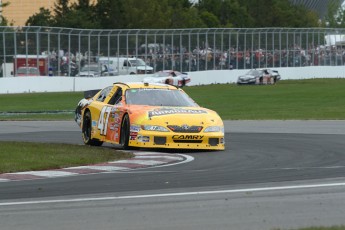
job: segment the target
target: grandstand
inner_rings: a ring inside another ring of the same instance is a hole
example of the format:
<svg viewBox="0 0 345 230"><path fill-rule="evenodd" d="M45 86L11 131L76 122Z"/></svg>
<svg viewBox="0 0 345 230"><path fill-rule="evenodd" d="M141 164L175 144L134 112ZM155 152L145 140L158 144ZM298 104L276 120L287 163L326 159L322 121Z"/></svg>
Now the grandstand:
<svg viewBox="0 0 345 230"><path fill-rule="evenodd" d="M303 5L310 9L314 10L319 13L320 17L323 18L327 13L327 11L329 4L335 4L339 8L344 1L344 0L291 0L289 1L296 5L298 4Z"/></svg>

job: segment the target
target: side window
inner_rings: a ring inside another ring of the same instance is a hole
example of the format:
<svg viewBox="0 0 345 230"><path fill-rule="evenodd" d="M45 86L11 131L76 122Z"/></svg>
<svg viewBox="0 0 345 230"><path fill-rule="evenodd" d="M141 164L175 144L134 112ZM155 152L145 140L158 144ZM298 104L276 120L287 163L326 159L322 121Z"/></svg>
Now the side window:
<svg viewBox="0 0 345 230"><path fill-rule="evenodd" d="M125 60L124 59L123 66L128 66L128 62L129 61Z"/></svg>
<svg viewBox="0 0 345 230"><path fill-rule="evenodd" d="M122 97L122 89L120 88L118 88L110 100L109 100L108 104L113 105L117 104L121 101Z"/></svg>
<svg viewBox="0 0 345 230"><path fill-rule="evenodd" d="M103 102L109 93L112 88L112 86L111 86L104 88L100 93L97 99L95 100L102 102Z"/></svg>

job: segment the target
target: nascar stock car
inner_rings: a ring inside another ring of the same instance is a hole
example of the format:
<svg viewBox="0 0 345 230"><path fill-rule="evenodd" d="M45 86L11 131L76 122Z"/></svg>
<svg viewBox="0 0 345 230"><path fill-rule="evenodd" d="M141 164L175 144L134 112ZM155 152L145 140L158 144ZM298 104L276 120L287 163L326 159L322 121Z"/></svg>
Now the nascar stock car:
<svg viewBox="0 0 345 230"><path fill-rule="evenodd" d="M181 89L170 85L155 83L131 82L133 83L116 83L101 90L89 91L84 92L84 98L79 102L75 111L75 120L81 129L83 142L88 145L100 146L104 142L121 145L123 149L137 148L158 148L181 149L223 150L225 146L224 141L224 130L223 121L216 112L199 106Z"/></svg>
<svg viewBox="0 0 345 230"><path fill-rule="evenodd" d="M254 84L258 85L267 84L274 84L282 78L277 70L267 69L252 69L245 74L238 77L237 83L238 85L249 84Z"/></svg>
<svg viewBox="0 0 345 230"><path fill-rule="evenodd" d="M164 71L159 71L155 73L151 76L143 78L143 82L145 82L160 83L173 85L178 87L182 87L184 86L191 81L191 80L187 73L183 73L178 71L170 70L162 70Z"/></svg>

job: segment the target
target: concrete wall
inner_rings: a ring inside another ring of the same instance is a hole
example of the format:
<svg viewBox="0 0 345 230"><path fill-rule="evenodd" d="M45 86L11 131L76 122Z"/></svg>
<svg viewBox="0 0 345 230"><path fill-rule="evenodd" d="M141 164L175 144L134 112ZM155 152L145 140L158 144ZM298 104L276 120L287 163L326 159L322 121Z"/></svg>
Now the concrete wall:
<svg viewBox="0 0 345 230"><path fill-rule="evenodd" d="M100 89L110 85L116 82L120 82L141 81L146 75L128 75L126 76L102 77L97 78L69 77L14 77L0 78L0 94L36 92L57 92L80 91L95 89ZM345 66L318 66L316 67L280 68L273 68L281 73L282 80L297 79L326 78L345 78ZM235 83L239 75L245 74L248 70L208 70L210 71L190 72L191 81L190 86L197 85L223 83Z"/></svg>

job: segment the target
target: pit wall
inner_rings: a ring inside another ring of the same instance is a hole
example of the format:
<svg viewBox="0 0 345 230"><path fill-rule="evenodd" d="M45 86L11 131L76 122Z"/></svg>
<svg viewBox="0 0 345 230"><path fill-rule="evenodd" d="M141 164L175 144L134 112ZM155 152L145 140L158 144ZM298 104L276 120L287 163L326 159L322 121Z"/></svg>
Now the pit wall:
<svg viewBox="0 0 345 230"><path fill-rule="evenodd" d="M60 77L56 76L50 77L12 77L0 78L0 94L42 92L67 92L82 91L94 89L100 89L110 85L116 82L135 82L142 81L147 75L119 75L121 76L92 78L80 77ZM326 78L345 78L345 66L316 66L318 67L272 68L279 71L282 80L299 79ZM190 72L191 81L188 86L198 85L236 83L238 76L245 74L249 70L207 70L209 71L194 72Z"/></svg>

